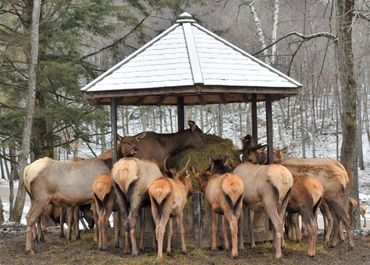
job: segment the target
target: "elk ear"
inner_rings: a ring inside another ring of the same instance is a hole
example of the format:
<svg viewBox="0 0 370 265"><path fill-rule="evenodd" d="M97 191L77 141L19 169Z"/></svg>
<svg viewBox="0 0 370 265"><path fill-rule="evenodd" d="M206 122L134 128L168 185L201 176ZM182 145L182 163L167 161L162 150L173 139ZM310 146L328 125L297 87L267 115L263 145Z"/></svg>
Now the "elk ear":
<svg viewBox="0 0 370 265"><path fill-rule="evenodd" d="M213 162L213 157L209 155L208 154L207 160L208 159L209 164L210 166Z"/></svg>
<svg viewBox="0 0 370 265"><path fill-rule="evenodd" d="M118 141L122 141L123 137L118 134L117 135L117 139Z"/></svg>
<svg viewBox="0 0 370 265"><path fill-rule="evenodd" d="M135 137L136 141L140 141L141 140L146 136L146 132L144 132L139 134Z"/></svg>
<svg viewBox="0 0 370 265"><path fill-rule="evenodd" d="M191 132L194 132L198 130L200 131L200 130L197 125L196 125L194 121L189 120L188 123L188 124L190 128Z"/></svg>
<svg viewBox="0 0 370 265"><path fill-rule="evenodd" d="M280 150L280 153L283 154L287 154L288 150L288 146L286 146Z"/></svg>

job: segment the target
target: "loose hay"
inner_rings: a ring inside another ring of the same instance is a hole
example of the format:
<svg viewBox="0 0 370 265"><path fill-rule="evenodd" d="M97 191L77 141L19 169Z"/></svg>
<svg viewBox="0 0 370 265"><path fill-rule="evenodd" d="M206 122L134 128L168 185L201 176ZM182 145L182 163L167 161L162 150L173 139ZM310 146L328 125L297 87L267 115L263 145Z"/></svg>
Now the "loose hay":
<svg viewBox="0 0 370 265"><path fill-rule="evenodd" d="M209 134L205 134L206 144L199 148L195 148L187 149L179 153L175 156L168 158L167 165L168 168L173 168L180 169L184 167L190 157L189 169L191 167L195 168L202 174L205 172L209 165L208 158L209 154L214 159L223 159L227 157L229 158L230 162L236 165L240 163L240 158L239 151L235 147L233 143L230 139L225 139L215 135ZM199 183L195 177L192 172L190 172L194 191L199 190Z"/></svg>

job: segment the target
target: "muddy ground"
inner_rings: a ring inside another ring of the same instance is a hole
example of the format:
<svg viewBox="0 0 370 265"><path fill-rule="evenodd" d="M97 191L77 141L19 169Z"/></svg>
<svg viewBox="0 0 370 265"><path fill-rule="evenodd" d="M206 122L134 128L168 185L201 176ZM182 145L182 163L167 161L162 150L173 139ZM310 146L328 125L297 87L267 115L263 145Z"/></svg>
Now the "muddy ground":
<svg viewBox="0 0 370 265"><path fill-rule="evenodd" d="M155 252L151 249L147 249L138 257L133 257L123 254L121 250L110 247L108 251L103 252L97 250L96 243L93 242L93 236L92 232L82 233L82 241L73 240L69 243L64 239L59 238L57 230L53 229L46 234L46 243L35 244L34 248L36 255L25 255L25 237L24 226L14 227L0 226L0 264L8 265L13 264L90 264L178 264L199 264L203 265L210 264L242 264L246 265L253 264L348 264L352 265L361 264L370 264L370 236L355 236L355 249L349 253L347 250L347 245L343 243L335 248L326 249L321 245L322 239L320 235L316 258L308 258L305 253L306 249L306 241L299 243L287 242L287 245L283 252L285 256L280 260L276 261L273 256L273 251L271 243L264 243L258 244L256 249L252 250L247 246L245 250L240 252L238 259L231 260L229 253L221 250L213 252L206 248L201 249L189 248L187 255L183 255L178 249L174 250L173 256L164 256L163 260L158 260L155 256Z"/></svg>

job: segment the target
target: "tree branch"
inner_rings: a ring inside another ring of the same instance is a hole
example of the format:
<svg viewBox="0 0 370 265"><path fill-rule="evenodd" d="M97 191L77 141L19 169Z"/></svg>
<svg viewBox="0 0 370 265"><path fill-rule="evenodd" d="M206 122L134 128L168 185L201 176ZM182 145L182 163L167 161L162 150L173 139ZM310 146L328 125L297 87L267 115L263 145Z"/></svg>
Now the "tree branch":
<svg viewBox="0 0 370 265"><path fill-rule="evenodd" d="M115 46L119 43L124 41L125 40L139 28L150 15L152 11L150 11L144 18L140 20L138 24L133 27L126 35L122 37L110 44L100 49L99 50L83 56L80 60L81 61L87 58L95 55L103 51L111 48Z"/></svg>
<svg viewBox="0 0 370 265"><path fill-rule="evenodd" d="M338 40L336 39L338 38L328 32L322 32L314 33L309 35L305 35L301 33L294 31L295 32L291 32L281 37L264 48L252 54L254 56L264 51L282 40L291 36L296 36L302 39L303 42L310 40L315 38L324 37L328 38L334 41Z"/></svg>

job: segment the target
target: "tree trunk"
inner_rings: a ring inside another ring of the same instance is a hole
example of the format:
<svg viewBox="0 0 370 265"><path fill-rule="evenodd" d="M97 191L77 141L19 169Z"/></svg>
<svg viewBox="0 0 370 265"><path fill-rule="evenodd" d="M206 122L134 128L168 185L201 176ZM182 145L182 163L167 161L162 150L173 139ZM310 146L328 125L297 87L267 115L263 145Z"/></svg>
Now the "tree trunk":
<svg viewBox="0 0 370 265"><path fill-rule="evenodd" d="M273 21L273 25L272 34L271 43L273 43L276 41L277 37L277 30L279 14L279 0L275 0L274 3L274 10ZM272 57L271 58L271 64L274 65L276 61L277 46L275 43L271 48L271 53Z"/></svg>
<svg viewBox="0 0 370 265"><path fill-rule="evenodd" d="M1 198L1 195L0 197L0 226L4 221L3 206Z"/></svg>
<svg viewBox="0 0 370 265"><path fill-rule="evenodd" d="M262 28L261 22L258 16L255 6L255 0L248 0L247 2L250 8L253 18L256 27L256 31L258 39L258 40L262 48L263 49L267 47L264 35ZM264 59L265 63L270 64L270 59L268 56L268 49L266 49L263 51Z"/></svg>
<svg viewBox="0 0 370 265"><path fill-rule="evenodd" d="M358 167L362 170L366 169L365 168L364 163L364 158L362 144L362 124L363 124L362 120L361 101L360 97L359 95L357 99L358 104L357 111L358 128L357 141L357 145L358 163ZM360 95L360 93L358 94Z"/></svg>
<svg viewBox="0 0 370 265"><path fill-rule="evenodd" d="M28 156L30 152L30 145L32 130L32 125L34 116L35 108L36 86L36 75L38 59L39 28L40 13L41 5L41 0L34 0L33 3L32 19L31 32L30 49L29 72L27 106L25 124L23 131L22 140L22 144L18 162L19 175L20 177L17 195L15 203L11 213L10 214L10 220L13 221L20 222L23 210L25 199L25 189L23 181L23 172L26 165Z"/></svg>
<svg viewBox="0 0 370 265"><path fill-rule="evenodd" d="M336 43L337 52L338 72L341 90L342 102L342 113L341 117L342 123L342 132L341 161L348 173L350 186L349 188L354 198L358 198L358 175L353 174L353 168L357 169L357 155L356 148L353 148L353 143L356 143L357 133L357 118L356 120L357 108L356 104L357 98L357 88L353 64L352 41L352 23L354 12L354 0L337 0L337 32L338 40ZM359 213L354 217L358 220ZM352 184L357 186L351 187ZM349 192L347 188L347 196Z"/></svg>

